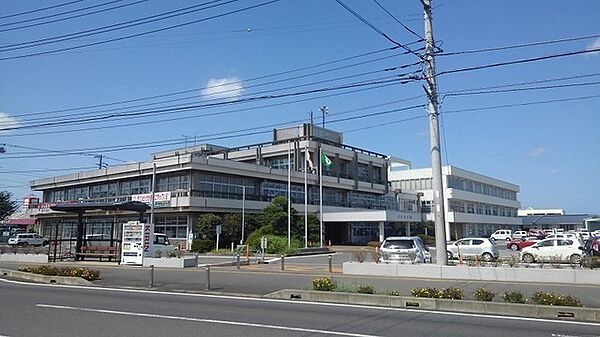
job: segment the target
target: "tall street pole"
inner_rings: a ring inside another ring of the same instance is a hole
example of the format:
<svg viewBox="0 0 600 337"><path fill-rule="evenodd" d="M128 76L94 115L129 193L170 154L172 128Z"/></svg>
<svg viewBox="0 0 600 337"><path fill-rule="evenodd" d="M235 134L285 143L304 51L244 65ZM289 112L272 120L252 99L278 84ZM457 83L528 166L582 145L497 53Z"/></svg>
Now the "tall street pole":
<svg viewBox="0 0 600 337"><path fill-rule="evenodd" d="M424 58L426 65L425 75L427 83L425 89L428 96L428 109L431 153L432 171L432 179L434 203L435 225L436 253L437 264L442 265L447 265L447 257L445 225L444 194L439 133L439 121L438 102L435 66L435 47L433 35L431 7L431 0L421 0L424 10L425 44L425 54Z"/></svg>
<svg viewBox="0 0 600 337"><path fill-rule="evenodd" d="M307 248L308 242L308 218L307 220L308 212L307 208L308 196L307 172L308 150L308 145L305 145L304 171L304 247Z"/></svg>
<svg viewBox="0 0 600 337"><path fill-rule="evenodd" d="M291 245L291 202L292 204L291 195L291 146L289 142L288 144L288 232L287 230L288 238L288 247L292 246Z"/></svg>
<svg viewBox="0 0 600 337"><path fill-rule="evenodd" d="M241 236L240 245L243 244L244 240L245 226L245 204L246 192L246 188L244 184L242 187L242 207L241 232Z"/></svg>

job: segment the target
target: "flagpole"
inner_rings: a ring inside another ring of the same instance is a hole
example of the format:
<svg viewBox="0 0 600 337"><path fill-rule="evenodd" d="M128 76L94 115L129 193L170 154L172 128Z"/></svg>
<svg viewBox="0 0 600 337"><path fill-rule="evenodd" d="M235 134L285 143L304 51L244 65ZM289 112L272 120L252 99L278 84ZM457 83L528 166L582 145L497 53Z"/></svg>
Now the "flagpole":
<svg viewBox="0 0 600 337"><path fill-rule="evenodd" d="M320 204L319 208L320 216L320 246L322 249L323 245L323 179L322 160L323 152L322 154L322 149L323 148L319 147L319 174L320 178L319 189L320 199L319 197Z"/></svg>
<svg viewBox="0 0 600 337"><path fill-rule="evenodd" d="M305 237L304 242L305 248L307 248L308 242L308 223L307 216L308 212L307 209L308 195L307 174L308 149L308 145L305 145L305 150L304 171L304 202L305 200L304 209L304 235Z"/></svg>
<svg viewBox="0 0 600 337"><path fill-rule="evenodd" d="M291 192L291 158L290 143L288 143L288 234L288 247L292 246L291 245Z"/></svg>

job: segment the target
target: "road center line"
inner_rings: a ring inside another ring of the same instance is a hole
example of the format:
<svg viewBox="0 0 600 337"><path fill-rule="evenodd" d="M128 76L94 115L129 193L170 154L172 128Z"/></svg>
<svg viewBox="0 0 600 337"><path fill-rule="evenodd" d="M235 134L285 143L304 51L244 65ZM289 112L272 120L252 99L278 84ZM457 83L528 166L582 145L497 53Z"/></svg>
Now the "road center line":
<svg viewBox="0 0 600 337"><path fill-rule="evenodd" d="M241 322L222 320L187 317L153 314L100 309L75 307L58 305L42 304L36 304L37 307L57 309L80 311L101 313L126 316L166 319L216 324L260 328L279 330L294 331L304 333L312 333L332 335L354 337L377 337L379 336L372 335L334 331L304 328L265 324L257 323Z"/></svg>

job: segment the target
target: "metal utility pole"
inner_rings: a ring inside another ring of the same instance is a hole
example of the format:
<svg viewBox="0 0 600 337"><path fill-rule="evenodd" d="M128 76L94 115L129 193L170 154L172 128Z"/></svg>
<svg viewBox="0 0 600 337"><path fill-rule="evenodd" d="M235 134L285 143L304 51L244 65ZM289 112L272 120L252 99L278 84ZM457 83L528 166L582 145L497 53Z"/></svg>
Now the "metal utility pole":
<svg viewBox="0 0 600 337"><path fill-rule="evenodd" d="M325 115L328 114L328 107L326 106L324 106L319 108L321 113L322 113L322 127L325 128Z"/></svg>
<svg viewBox="0 0 600 337"><path fill-rule="evenodd" d="M240 245L243 244L244 240L245 226L245 207L246 191L246 187L244 184L242 187L242 217L241 222L242 220L241 227L241 236Z"/></svg>
<svg viewBox="0 0 600 337"><path fill-rule="evenodd" d="M424 10L425 46L426 47L424 59L426 66L425 75L427 83L425 90L428 96L428 110L431 151L432 173L432 180L434 204L435 224L436 254L437 264L442 265L447 265L447 255L445 225L444 192L441 159L441 152L439 134L439 121L438 102L435 66L435 47L433 35L431 7L431 0L421 0Z"/></svg>
<svg viewBox="0 0 600 337"><path fill-rule="evenodd" d="M103 155L94 155L94 159L95 158L99 160L98 165L98 169L102 169L104 165L103 160Z"/></svg>
<svg viewBox="0 0 600 337"><path fill-rule="evenodd" d="M151 235L153 235L155 230L154 225L154 218L155 204L156 174L156 163L153 163L152 179L151 184L152 184L151 189L151 204L150 221Z"/></svg>

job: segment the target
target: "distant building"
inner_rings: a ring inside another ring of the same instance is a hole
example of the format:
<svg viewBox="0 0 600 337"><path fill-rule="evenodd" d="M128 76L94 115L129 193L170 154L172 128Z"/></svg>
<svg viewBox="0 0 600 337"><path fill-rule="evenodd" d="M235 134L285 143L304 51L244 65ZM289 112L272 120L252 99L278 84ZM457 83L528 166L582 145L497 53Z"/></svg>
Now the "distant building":
<svg viewBox="0 0 600 337"><path fill-rule="evenodd" d="M151 198L151 179L154 165L156 165L155 230L166 234L174 241L189 245L189 235L194 235L196 219L202 213L241 213L243 199L246 212L259 212L276 196L288 196L288 167L291 167L291 197L293 206L301 215L304 210L304 167L307 151L315 168L307 168L308 208L309 213L317 213L319 202L319 174L323 175L323 193L325 242L358 244L380 239L400 226L420 221L416 193L396 193L388 188L388 156L344 144L341 133L307 124L295 127L274 130L272 141L233 148L205 144L155 153L149 160L110 167L102 169L40 179L31 182L32 189L43 192L43 201L37 205L39 210L37 218L42 227L42 234L52 237L58 234L65 238L72 238L77 229L77 215L51 211L50 206L57 203L142 201L148 203ZM85 235L103 234L111 238L110 246L120 238L121 223L139 218L135 213L125 212L90 211L84 214ZM319 172L319 150L320 146L334 165Z"/></svg>
<svg viewBox="0 0 600 337"><path fill-rule="evenodd" d="M569 214L555 215L549 214L551 215L530 215L521 217L523 222L523 229L562 229L566 231L573 230L588 229L592 231L595 230L600 229L600 218L591 214Z"/></svg>
<svg viewBox="0 0 600 337"><path fill-rule="evenodd" d="M442 170L443 176L445 214L447 239L472 236L481 237L488 236L498 229L509 229L516 230L520 228L522 224L521 219L516 216L521 205L517 198L519 186L511 183L452 166L444 166ZM432 168L411 169L409 165L399 165L396 169L393 165L388 174L393 189L420 193L420 205L423 221L434 220L432 180Z"/></svg>
<svg viewBox="0 0 600 337"><path fill-rule="evenodd" d="M518 215L519 217L530 216L539 216L554 215L552 216L559 215L565 215L565 213L564 209L535 209L531 207L526 208L528 209L522 209L518 210Z"/></svg>

